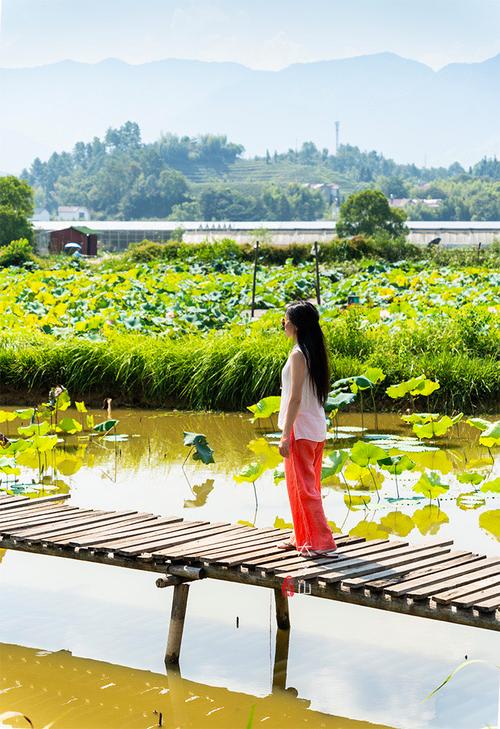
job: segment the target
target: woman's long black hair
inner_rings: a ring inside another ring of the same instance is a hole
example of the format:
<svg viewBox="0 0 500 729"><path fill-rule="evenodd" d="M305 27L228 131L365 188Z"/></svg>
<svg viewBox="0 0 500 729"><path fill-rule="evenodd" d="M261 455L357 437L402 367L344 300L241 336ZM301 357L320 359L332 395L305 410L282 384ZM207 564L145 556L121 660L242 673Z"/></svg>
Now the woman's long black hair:
<svg viewBox="0 0 500 729"><path fill-rule="evenodd" d="M297 329L297 343L305 357L315 393L321 405L324 405L328 396L330 387L330 366L323 332L319 323L319 313L313 304L304 300L296 300L286 306L286 316Z"/></svg>

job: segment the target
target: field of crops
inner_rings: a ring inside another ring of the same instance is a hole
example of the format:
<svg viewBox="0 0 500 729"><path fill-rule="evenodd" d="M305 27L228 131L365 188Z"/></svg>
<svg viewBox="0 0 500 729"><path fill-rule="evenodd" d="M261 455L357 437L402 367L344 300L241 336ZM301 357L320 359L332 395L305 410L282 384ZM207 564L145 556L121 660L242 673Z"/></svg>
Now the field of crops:
<svg viewBox="0 0 500 729"><path fill-rule="evenodd" d="M257 277L256 306L263 315L251 320L252 263L228 257L220 260L176 260L134 264L116 259L85 263L67 259L33 271L15 267L0 269L0 379L6 391L46 390L59 382L90 399L108 395L130 404L157 405L171 404L199 408L237 409L279 391L279 376L290 345L279 328L285 305L294 298L313 298L316 292L313 262L260 266ZM331 356L333 379L359 374L368 366L382 367L390 384L423 374L441 382L435 397L435 405L442 410L472 412L498 409L499 384L498 361L500 351L499 296L500 273L490 266L430 266L428 261L392 262L367 260L334 265L323 263L320 270L321 316ZM348 297L354 295L358 303L348 306ZM382 397L381 406L390 404Z"/></svg>
<svg viewBox="0 0 500 729"><path fill-rule="evenodd" d="M48 270L26 271L12 268L0 270L0 310L3 326L11 331L45 333L60 338L75 337L101 341L116 332L134 331L157 336L170 336L224 328L235 322L246 321L251 299L252 265L244 262L228 262L215 271L211 265L180 263L139 264L127 270L107 271L105 267L74 268L68 265ZM365 328L415 326L424 321L445 321L472 303L476 315L489 327L489 320L499 309L500 273L479 267L454 270L449 267L428 271L425 263L399 264L378 263L366 266L350 276L337 269L323 268L320 275L323 318L328 321L340 316L350 293L360 297L359 317ZM287 265L263 268L258 272L256 308L282 310L286 302L298 297L308 298L315 295L315 283L311 264L292 264L291 259Z"/></svg>

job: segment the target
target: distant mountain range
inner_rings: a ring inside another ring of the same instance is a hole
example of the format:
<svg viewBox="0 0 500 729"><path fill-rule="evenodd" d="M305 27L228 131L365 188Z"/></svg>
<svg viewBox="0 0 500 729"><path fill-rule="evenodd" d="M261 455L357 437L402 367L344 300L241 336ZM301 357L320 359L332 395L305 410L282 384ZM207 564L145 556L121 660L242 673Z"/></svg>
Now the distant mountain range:
<svg viewBox="0 0 500 729"><path fill-rule="evenodd" d="M0 69L0 168L17 173L37 156L45 159L53 152L71 148L76 141L102 135L109 126L118 127L128 119L139 122L146 142L157 138L162 131L181 134L224 133L233 141L244 145L248 154L282 151L308 140L333 151L335 144L335 121L339 119L341 142L376 150L399 161L431 166L447 165L456 160L467 166L485 155L500 154L500 54L482 63L452 64L436 72L424 64L387 53L345 59L293 65L280 71L251 70L239 64L168 60L133 66L113 58L93 65L69 61L35 68Z"/></svg>

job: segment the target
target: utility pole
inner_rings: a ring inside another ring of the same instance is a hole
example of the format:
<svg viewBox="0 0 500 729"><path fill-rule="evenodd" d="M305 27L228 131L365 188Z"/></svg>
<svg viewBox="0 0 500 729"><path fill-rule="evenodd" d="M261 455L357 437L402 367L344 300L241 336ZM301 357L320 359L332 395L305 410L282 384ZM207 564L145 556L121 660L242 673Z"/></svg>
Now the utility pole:
<svg viewBox="0 0 500 729"><path fill-rule="evenodd" d="M338 153L339 149L339 143L340 125L340 121L335 121L335 148L336 154Z"/></svg>

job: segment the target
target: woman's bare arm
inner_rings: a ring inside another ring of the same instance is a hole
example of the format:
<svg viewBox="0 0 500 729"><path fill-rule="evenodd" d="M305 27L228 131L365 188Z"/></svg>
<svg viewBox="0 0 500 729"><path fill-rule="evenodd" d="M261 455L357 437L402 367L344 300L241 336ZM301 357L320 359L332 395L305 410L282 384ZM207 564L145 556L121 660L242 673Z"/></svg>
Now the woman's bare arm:
<svg viewBox="0 0 500 729"><path fill-rule="evenodd" d="M285 421L282 433L282 440L287 440L290 436L292 427L299 409L302 397L302 393L306 372L306 363L304 355L301 351L296 350L291 356L291 390L287 408Z"/></svg>

